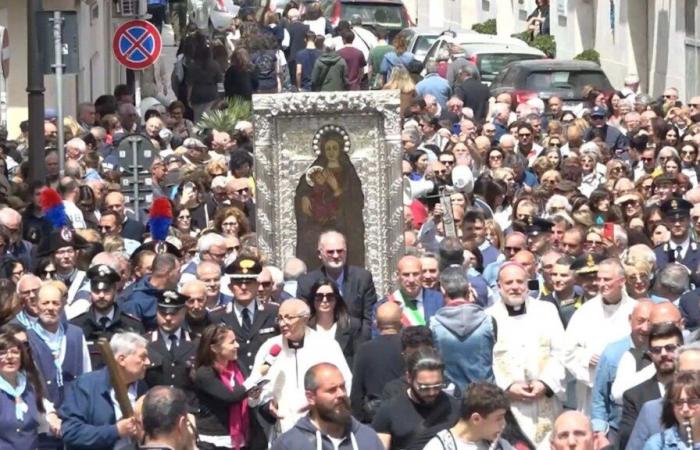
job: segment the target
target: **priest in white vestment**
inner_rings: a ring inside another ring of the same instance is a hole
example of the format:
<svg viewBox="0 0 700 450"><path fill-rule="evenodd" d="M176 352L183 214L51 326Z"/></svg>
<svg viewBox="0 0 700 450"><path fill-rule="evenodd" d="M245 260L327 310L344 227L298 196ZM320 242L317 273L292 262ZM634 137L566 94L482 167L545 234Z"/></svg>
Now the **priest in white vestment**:
<svg viewBox="0 0 700 450"><path fill-rule="evenodd" d="M507 262L499 269L498 281L501 299L486 311L497 321L497 341L494 347L494 372L497 385L505 390L511 401L511 409L524 433L538 446L547 445L556 418L562 410L562 402L565 397L564 336L564 330L555 306L550 303L528 297L529 292L527 284L529 278L525 269L517 263Z"/></svg>
<svg viewBox="0 0 700 450"><path fill-rule="evenodd" d="M566 367L576 380L576 409L590 416L591 406L591 394L599 357L607 345L628 336L631 332L629 317L637 302L626 294L625 286L625 274L623 266L618 259L612 258L601 261L597 274L599 294L582 305L573 315L566 330Z"/></svg>
<svg viewBox="0 0 700 450"><path fill-rule="evenodd" d="M324 362L334 364L343 375L349 397L352 380L352 374L340 347L336 340L332 336L325 336L306 326L311 312L304 301L297 299L289 299L282 303L278 312L278 320L281 334L267 340L260 348L254 360L253 373L265 373L265 378L271 380L262 389L260 404L267 404L272 415L278 417L278 421L270 439L274 440L279 433L283 433L292 428L300 418L306 415L307 403L304 386L304 377L308 369L317 364ZM273 347L279 348L279 353L274 357Z"/></svg>

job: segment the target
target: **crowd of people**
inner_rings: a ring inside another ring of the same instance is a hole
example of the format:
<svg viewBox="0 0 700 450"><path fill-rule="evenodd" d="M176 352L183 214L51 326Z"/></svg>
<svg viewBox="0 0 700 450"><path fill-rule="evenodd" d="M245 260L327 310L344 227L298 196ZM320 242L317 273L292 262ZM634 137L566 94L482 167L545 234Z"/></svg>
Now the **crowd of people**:
<svg viewBox="0 0 700 450"><path fill-rule="evenodd" d="M182 51L171 71L176 101L163 101L155 69L144 74L145 101L137 108L128 85L80 106L76 116L59 125L49 111L45 123L47 180L28 182L27 134L0 143L0 449L333 449L337 450L442 449L690 449L700 443L700 175L700 96L685 100L670 86L658 99L640 91L639 79L632 75L613 93L586 85L581 104L572 105L557 97L492 96L459 46L422 66L407 49L407 33L398 33L389 43L386 30L364 28L358 18L332 27L317 3L299 5L291 0L282 14L244 9L223 37L185 29L178 38ZM391 292L377 292L370 267L352 263L351 239L336 230L325 230L318 239L315 268L294 257L275 265L256 241L254 122L240 120L221 129L201 127L198 120L228 97L251 98L252 93L398 89L401 101L404 195L404 241ZM148 211L133 211L123 191L117 145L132 132L146 135L157 149L145 183L153 192ZM62 174L55 139L58 125L67 135Z"/></svg>

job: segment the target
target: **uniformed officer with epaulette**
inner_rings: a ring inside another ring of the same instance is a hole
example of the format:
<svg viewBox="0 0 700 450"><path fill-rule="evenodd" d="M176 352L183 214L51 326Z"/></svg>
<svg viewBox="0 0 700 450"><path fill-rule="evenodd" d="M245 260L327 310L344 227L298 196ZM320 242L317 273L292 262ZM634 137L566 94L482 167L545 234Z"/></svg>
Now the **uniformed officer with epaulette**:
<svg viewBox="0 0 700 450"><path fill-rule="evenodd" d="M100 353L95 344L99 338L103 337L109 340L116 333L131 331L140 334L144 334L144 327L138 319L122 311L115 302L116 296L117 284L120 280L120 275L108 265L101 264L91 267L86 274L90 282L90 291L91 305L88 311L74 318L70 322L83 330L90 354L93 369L98 369L104 365Z"/></svg>
<svg viewBox="0 0 700 450"><path fill-rule="evenodd" d="M541 218L533 218L529 216L523 231L528 237L527 241L528 249L534 254L540 257L550 248L551 243L552 229L554 225L552 222Z"/></svg>
<svg viewBox="0 0 700 450"><path fill-rule="evenodd" d="M198 340L192 340L188 333L183 327L186 312L185 308L186 296L173 290L163 290L158 293L157 314L157 329L150 333L148 337L148 351L151 364L147 370L145 380L149 387L160 385L172 386L182 389L187 395L190 405L196 405L196 398L190 376L193 367L198 345Z"/></svg>
<svg viewBox="0 0 700 450"><path fill-rule="evenodd" d="M657 246L654 250L656 257L656 269L661 270L668 264L672 262L677 262L687 267L693 275L693 281L697 285L699 280L696 274L695 274L700 263L700 245L691 239L690 234L690 211L693 206L690 202L680 198L673 198L662 203L660 207L663 217L670 231L670 239L667 243Z"/></svg>
<svg viewBox="0 0 700 450"><path fill-rule="evenodd" d="M584 303L582 288L576 285L575 275L572 266L575 260L573 257L567 255L559 258L556 262L552 270L552 276L553 291L549 294L542 297L542 300L548 301L556 306L562 323L565 329L576 310Z"/></svg>
<svg viewBox="0 0 700 450"><path fill-rule="evenodd" d="M239 365L246 376L250 375L255 357L261 345L271 337L279 334L279 329L276 321L278 306L270 303L264 305L257 302L257 278L263 267L257 259L245 256L240 256L226 268L226 273L230 275L230 289L234 295L234 299L231 311L223 316L222 321L233 329L239 344L238 355L238 361Z"/></svg>
<svg viewBox="0 0 700 450"><path fill-rule="evenodd" d="M599 289L597 280L598 264L606 258L602 255L589 253L577 257L571 266L571 268L575 275L575 282L577 286L580 286L582 291L581 304L575 306L577 310L582 304L598 295Z"/></svg>

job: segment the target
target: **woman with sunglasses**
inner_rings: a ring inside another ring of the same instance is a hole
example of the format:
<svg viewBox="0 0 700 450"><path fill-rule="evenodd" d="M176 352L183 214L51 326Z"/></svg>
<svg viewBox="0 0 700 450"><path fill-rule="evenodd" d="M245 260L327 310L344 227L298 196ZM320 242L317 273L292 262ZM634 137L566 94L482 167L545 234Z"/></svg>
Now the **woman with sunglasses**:
<svg viewBox="0 0 700 450"><path fill-rule="evenodd" d="M55 265L50 257L40 257L34 270L34 274L39 277L43 281L52 280L56 279L57 271Z"/></svg>
<svg viewBox="0 0 700 450"><path fill-rule="evenodd" d="M700 175L698 172L697 160L698 154L698 147L693 141L683 141L680 146L681 166L681 173L689 177L690 182L693 187L697 187L700 180Z"/></svg>
<svg viewBox="0 0 700 450"><path fill-rule="evenodd" d="M238 238L246 234L250 231L248 219L241 209L232 206L230 207L219 209L215 215L214 220L214 230L225 237L228 236L234 236Z"/></svg>
<svg viewBox="0 0 700 450"><path fill-rule="evenodd" d="M672 382L666 386L662 409L661 420L664 430L652 436L647 440L643 448L645 450L664 450L668 449L687 450L693 449L693 444L700 443L700 376L697 372L685 371L676 374Z"/></svg>
<svg viewBox="0 0 700 450"><path fill-rule="evenodd" d="M349 316L347 306L339 291L336 283L329 278L322 277L312 286L309 299L313 300L309 304L311 313L308 325L318 333L338 342L348 363L351 368L356 349L363 340L361 332L361 323L358 319Z"/></svg>
<svg viewBox="0 0 700 450"><path fill-rule="evenodd" d="M194 383L199 405L199 411L196 417L196 422L200 440L200 449L209 450L258 448L255 444L259 445L265 437L251 433L259 427L251 427L251 423L254 419L251 408L260 395L260 387L244 385L245 377L237 362L239 345L233 330L224 324L209 325L203 331L195 360Z"/></svg>
<svg viewBox="0 0 700 450"><path fill-rule="evenodd" d="M37 448L39 428L46 423L42 386L38 372L27 350L27 345L15 337L14 333L5 332L0 335L0 448L19 450L33 450Z"/></svg>
<svg viewBox="0 0 700 450"><path fill-rule="evenodd" d="M174 218L174 222L173 224L178 234L182 236L190 236L196 238L199 234L201 230L195 229L192 225L192 215L189 209L181 207L179 205L175 207L173 216Z"/></svg>

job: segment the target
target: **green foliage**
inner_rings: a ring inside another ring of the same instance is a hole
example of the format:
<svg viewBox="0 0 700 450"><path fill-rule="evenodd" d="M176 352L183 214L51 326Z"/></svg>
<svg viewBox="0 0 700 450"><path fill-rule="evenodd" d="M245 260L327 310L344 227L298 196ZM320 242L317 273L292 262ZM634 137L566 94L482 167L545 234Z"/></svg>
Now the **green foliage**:
<svg viewBox="0 0 700 450"><path fill-rule="evenodd" d="M479 33L485 34L496 35L497 33L497 24L495 19L490 19L481 23L477 23L472 26L472 30Z"/></svg>
<svg viewBox="0 0 700 450"><path fill-rule="evenodd" d="M600 66L600 53L593 49L587 49L582 52L574 57L575 60L590 61L594 62Z"/></svg>
<svg viewBox="0 0 700 450"><path fill-rule="evenodd" d="M556 42L553 36L549 35L538 35L532 40L532 34L528 31L523 31L525 32L517 33L510 36L523 40L529 45L542 51L548 58L556 58Z"/></svg>
<svg viewBox="0 0 700 450"><path fill-rule="evenodd" d="M200 129L209 129L219 131L233 132L236 125L239 121L250 120L252 115L252 107L251 102L245 100L234 96L225 103L225 107L218 109L213 109L203 114L196 126Z"/></svg>

